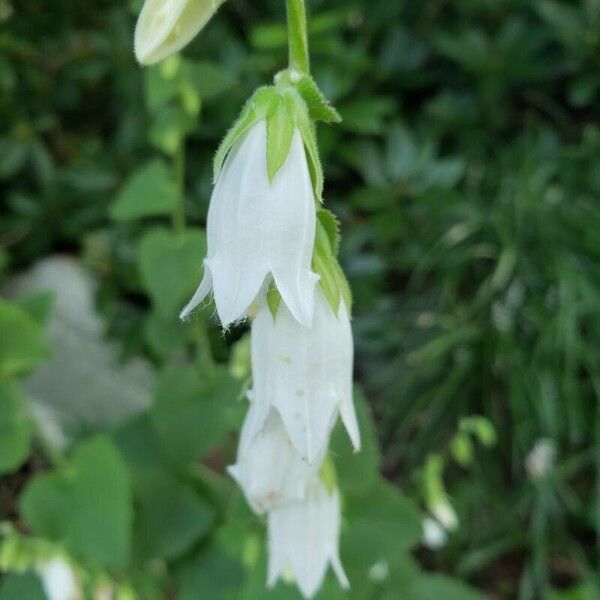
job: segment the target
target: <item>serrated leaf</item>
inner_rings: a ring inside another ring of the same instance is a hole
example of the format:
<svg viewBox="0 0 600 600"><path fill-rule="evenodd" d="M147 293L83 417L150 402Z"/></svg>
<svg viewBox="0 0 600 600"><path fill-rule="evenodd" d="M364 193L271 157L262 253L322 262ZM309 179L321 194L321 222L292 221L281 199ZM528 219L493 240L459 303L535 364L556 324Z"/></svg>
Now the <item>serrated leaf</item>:
<svg viewBox="0 0 600 600"><path fill-rule="evenodd" d="M205 253L205 236L203 231L196 229L189 229L181 233L175 233L165 228L155 228L146 233L139 244L138 259L143 282L151 298L157 313L166 319L170 319L179 312L200 281L202 260Z"/></svg>
<svg viewBox="0 0 600 600"><path fill-rule="evenodd" d="M178 200L178 191L166 163L158 158L139 167L128 179L110 208L109 213L112 218L117 221L127 221L155 215L169 214Z"/></svg>
<svg viewBox="0 0 600 600"><path fill-rule="evenodd" d="M18 375L31 370L41 362L50 356L50 351L42 335L41 329L29 314L19 307L4 300L0 299L0 375L5 376Z"/></svg>
<svg viewBox="0 0 600 600"><path fill-rule="evenodd" d="M307 106L310 118L315 121L322 121L328 123L337 123L342 120L340 115L334 107L329 102L322 93L311 76L305 75L296 83L296 87L304 100Z"/></svg>
<svg viewBox="0 0 600 600"><path fill-rule="evenodd" d="M21 515L36 534L64 545L66 549L76 557L105 568L123 568L128 564L130 556L132 513L132 502L129 476L126 466L116 448L109 439L99 436L81 444L75 451L68 463L50 472L39 475L30 481L21 499Z"/></svg>
<svg viewBox="0 0 600 600"><path fill-rule="evenodd" d="M270 184L288 157L296 127L293 119L287 107L285 98L281 96L276 96L276 99L271 106L267 118L267 172Z"/></svg>
<svg viewBox="0 0 600 600"><path fill-rule="evenodd" d="M30 424L26 413L23 395L17 383L9 380L2 380L0 384L0 474L12 471L20 467L28 457L30 449Z"/></svg>

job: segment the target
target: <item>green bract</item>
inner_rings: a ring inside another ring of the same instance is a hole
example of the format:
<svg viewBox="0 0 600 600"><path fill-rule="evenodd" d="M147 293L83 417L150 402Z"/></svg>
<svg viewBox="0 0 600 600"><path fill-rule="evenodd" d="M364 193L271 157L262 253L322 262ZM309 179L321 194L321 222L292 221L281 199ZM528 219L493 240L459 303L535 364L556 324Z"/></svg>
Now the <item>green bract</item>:
<svg viewBox="0 0 600 600"><path fill-rule="evenodd" d="M339 120L339 115L328 103L312 79L305 74L295 78L287 71L278 76L276 86L260 87L248 101L242 110L240 115L223 140L215 156L213 172L213 180L217 179L227 156L232 147L242 139L253 124L264 119L267 126L267 171L271 182L283 165L289 153L294 133L297 129L302 138L306 153L310 174L316 199L321 201L323 190L323 174L317 146L316 132L313 120L332 122Z"/></svg>
<svg viewBox="0 0 600 600"><path fill-rule="evenodd" d="M339 307L340 299L345 303L349 313L351 312L352 300L350 288L337 259L337 254L339 247L339 235L336 217L329 211L320 208L317 213L317 221L315 246L312 263L312 268L320 277L319 284L336 315Z"/></svg>

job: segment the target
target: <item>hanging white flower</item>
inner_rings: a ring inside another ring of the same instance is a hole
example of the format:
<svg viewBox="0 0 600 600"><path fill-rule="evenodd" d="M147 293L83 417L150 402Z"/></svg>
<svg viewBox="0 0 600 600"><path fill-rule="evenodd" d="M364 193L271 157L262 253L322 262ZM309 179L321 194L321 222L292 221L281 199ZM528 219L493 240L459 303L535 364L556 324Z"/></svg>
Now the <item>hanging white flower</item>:
<svg viewBox="0 0 600 600"><path fill-rule="evenodd" d="M38 573L40 577L45 594L49 600L79 600L81 597L80 588L73 570L66 560L60 557L56 557L41 565L38 569Z"/></svg>
<svg viewBox="0 0 600 600"><path fill-rule="evenodd" d="M286 430L296 450L305 461L312 464L323 455L336 419L340 414L356 451L360 446L360 436L352 396L353 348L350 320L344 301L340 300L337 317L320 289L317 285L314 318L311 329L303 328L282 303L274 318L266 303L262 305L253 321L251 332L253 389L258 416L254 424L254 434L261 428L271 406L276 408L282 418Z"/></svg>
<svg viewBox="0 0 600 600"><path fill-rule="evenodd" d="M323 582L328 566L331 565L342 588L349 589L349 583L339 557L339 543L341 516L339 495L337 490L330 492L320 480L316 479L308 488L305 500L274 509L268 514L268 585L272 587L279 578L290 572L305 598L311 598L317 593Z"/></svg>
<svg viewBox="0 0 600 600"><path fill-rule="evenodd" d="M233 476L243 490L248 502L255 512L261 513L290 502L302 500L305 496L307 485L314 479L320 466L321 460L310 466L303 461L292 444L277 411L272 408L259 432L254 435L258 409L252 406L246 417L240 439L236 464L228 468L229 473Z"/></svg>
<svg viewBox="0 0 600 600"><path fill-rule="evenodd" d="M311 260L315 237L316 219L314 195L302 139L297 129L294 133L287 158L270 183L267 171L267 132L265 120L258 120L231 150L217 180L210 203L207 226L207 257L204 261L204 277L196 293L180 315L183 320L213 290L218 315L224 327L246 316L248 309L271 275L284 302L296 320L309 327L312 321L315 283L319 277L311 271Z"/></svg>
<svg viewBox="0 0 600 600"><path fill-rule="evenodd" d="M146 0L138 19L135 32L135 54L138 61L144 65L150 65L158 62L181 49L191 41L207 23L224 0Z"/></svg>

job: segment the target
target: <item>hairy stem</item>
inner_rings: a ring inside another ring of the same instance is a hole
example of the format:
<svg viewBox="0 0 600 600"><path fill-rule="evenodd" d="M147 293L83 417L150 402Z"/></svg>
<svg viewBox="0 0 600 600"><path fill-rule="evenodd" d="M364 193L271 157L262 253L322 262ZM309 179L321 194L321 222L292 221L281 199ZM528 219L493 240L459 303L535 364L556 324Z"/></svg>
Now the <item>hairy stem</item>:
<svg viewBox="0 0 600 600"><path fill-rule="evenodd" d="M289 45L289 59L290 67L304 73L309 73L310 69L310 63L308 45L307 24L306 15L305 0L286 0L287 14L288 41Z"/></svg>

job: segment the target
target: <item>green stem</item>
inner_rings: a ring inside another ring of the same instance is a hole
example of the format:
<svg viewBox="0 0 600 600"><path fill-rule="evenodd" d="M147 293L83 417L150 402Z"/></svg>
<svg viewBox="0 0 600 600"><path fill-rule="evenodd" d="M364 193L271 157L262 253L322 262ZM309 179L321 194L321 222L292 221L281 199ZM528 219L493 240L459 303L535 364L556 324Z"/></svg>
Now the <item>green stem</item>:
<svg viewBox="0 0 600 600"><path fill-rule="evenodd" d="M173 158L174 177L177 190L177 195L175 204L173 208L171 217L172 219L173 228L177 233L181 233L185 231L186 225L184 204L185 186L185 143L182 141L178 147Z"/></svg>
<svg viewBox="0 0 600 600"><path fill-rule="evenodd" d="M202 317L196 320L194 324L195 325L194 334L196 344L197 358L198 364L203 373L209 378L215 375L215 362L212 355L207 325L205 319Z"/></svg>
<svg viewBox="0 0 600 600"><path fill-rule="evenodd" d="M305 0L286 0L287 14L288 41L289 45L289 59L290 67L307 74L310 72L310 63L308 45L307 25L305 4Z"/></svg>

